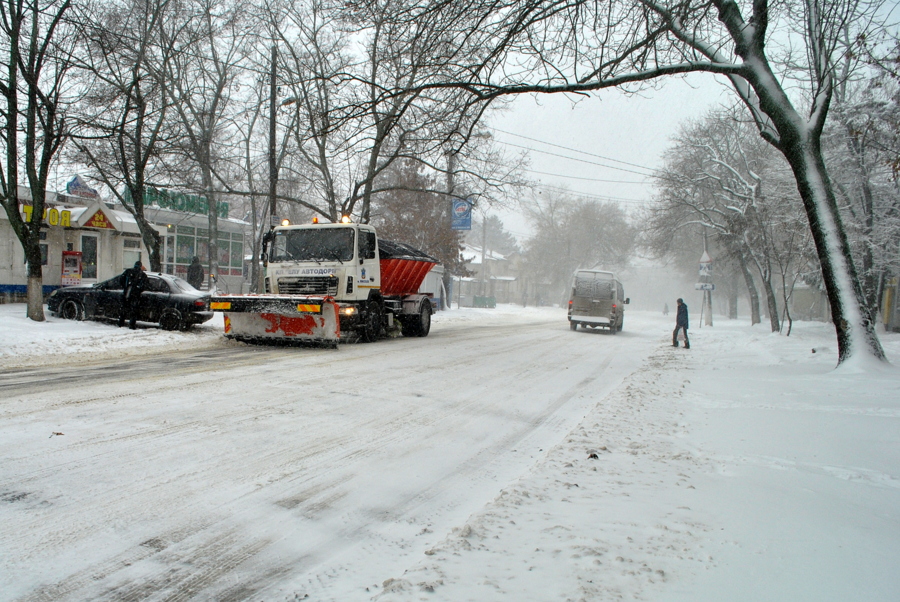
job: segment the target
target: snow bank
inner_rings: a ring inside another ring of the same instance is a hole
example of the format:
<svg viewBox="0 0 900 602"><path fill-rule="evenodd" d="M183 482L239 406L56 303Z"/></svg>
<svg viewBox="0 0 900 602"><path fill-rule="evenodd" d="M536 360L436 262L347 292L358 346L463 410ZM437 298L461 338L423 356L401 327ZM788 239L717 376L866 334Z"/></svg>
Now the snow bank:
<svg viewBox="0 0 900 602"><path fill-rule="evenodd" d="M117 357L132 357L174 348L182 349L210 347L224 344L222 314L218 313L207 323L195 326L187 332L161 330L157 325L138 323L138 329L118 328L114 322L80 321L65 320L52 314L45 308L45 322L36 322L27 318L25 304L1 304L0 309L0 367L15 367L41 365L53 363L82 363Z"/></svg>

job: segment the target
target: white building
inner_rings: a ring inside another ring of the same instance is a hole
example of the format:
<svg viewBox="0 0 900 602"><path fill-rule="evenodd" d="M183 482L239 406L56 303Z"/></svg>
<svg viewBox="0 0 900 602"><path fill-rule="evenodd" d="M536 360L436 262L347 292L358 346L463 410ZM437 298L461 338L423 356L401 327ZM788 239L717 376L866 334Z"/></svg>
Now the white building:
<svg viewBox="0 0 900 602"><path fill-rule="evenodd" d="M113 277L139 260L149 267L147 250L143 244L135 218L123 208L96 200L48 192L41 237L44 295L61 286L79 283L90 284ZM205 267L208 263L208 218L205 214L152 205L145 208L145 215L163 238L162 256L163 271L184 277L194 255L199 256ZM23 249L4 210L0 215L0 303L24 299L27 288L27 273ZM241 220L218 217L219 289L240 293L244 284L243 263L245 232L249 225ZM26 220L31 216L30 191L20 188L21 214Z"/></svg>

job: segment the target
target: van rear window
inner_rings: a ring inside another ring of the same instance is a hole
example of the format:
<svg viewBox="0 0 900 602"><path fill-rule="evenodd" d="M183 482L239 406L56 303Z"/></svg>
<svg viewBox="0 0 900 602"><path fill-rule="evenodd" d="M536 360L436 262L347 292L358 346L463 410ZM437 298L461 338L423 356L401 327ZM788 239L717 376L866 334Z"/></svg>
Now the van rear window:
<svg viewBox="0 0 900 602"><path fill-rule="evenodd" d="M613 288L614 284L613 280L596 280L592 277L589 278L578 276L575 281L575 295L583 297L589 297L595 299L613 299Z"/></svg>

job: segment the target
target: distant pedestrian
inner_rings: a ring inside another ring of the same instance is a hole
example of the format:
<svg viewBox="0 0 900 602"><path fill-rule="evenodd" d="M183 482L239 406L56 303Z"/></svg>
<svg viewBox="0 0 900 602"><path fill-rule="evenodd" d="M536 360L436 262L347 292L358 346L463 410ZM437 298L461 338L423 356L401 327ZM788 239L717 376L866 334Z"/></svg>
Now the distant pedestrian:
<svg viewBox="0 0 900 602"><path fill-rule="evenodd" d="M133 267L123 272L123 296L118 323L119 328L123 326L126 319L129 319L129 326L132 330L136 328L136 321L139 316L141 307L141 294L148 286L149 280L144 272L145 268L140 261L136 261Z"/></svg>
<svg viewBox="0 0 900 602"><path fill-rule="evenodd" d="M686 349L690 349L688 334L689 322L688 307L680 297L677 301L676 322L676 326L673 332L673 347L679 347L678 337L679 329L682 330Z"/></svg>
<svg viewBox="0 0 900 602"><path fill-rule="evenodd" d="M190 265L187 271L187 282L196 289L200 289L205 275L203 267L198 256L194 256Z"/></svg>
<svg viewBox="0 0 900 602"><path fill-rule="evenodd" d="M669 315L669 311L668 304L666 303L664 303L663 314L665 316Z"/></svg>

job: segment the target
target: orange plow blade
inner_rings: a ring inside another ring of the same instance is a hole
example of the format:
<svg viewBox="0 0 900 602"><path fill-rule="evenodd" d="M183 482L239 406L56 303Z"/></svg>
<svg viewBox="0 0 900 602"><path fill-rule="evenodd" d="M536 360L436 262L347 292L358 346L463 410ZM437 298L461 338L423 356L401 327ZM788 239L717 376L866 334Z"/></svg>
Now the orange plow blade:
<svg viewBox="0 0 900 602"><path fill-rule="evenodd" d="M340 336L340 324L337 304L331 297L313 298L290 298L270 296L222 296L213 297L211 308L225 312L225 336L239 340L258 342L274 341L322 344L336 346Z"/></svg>

